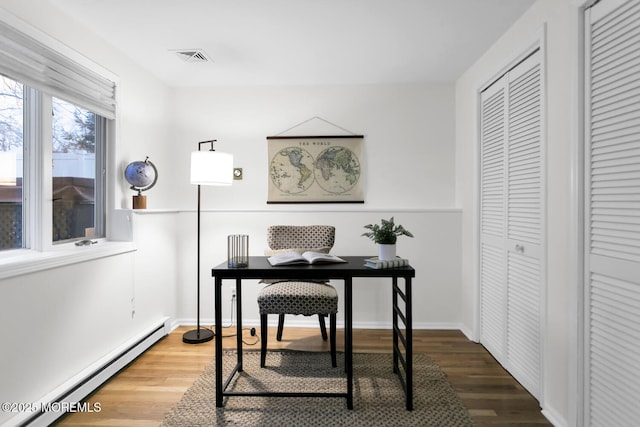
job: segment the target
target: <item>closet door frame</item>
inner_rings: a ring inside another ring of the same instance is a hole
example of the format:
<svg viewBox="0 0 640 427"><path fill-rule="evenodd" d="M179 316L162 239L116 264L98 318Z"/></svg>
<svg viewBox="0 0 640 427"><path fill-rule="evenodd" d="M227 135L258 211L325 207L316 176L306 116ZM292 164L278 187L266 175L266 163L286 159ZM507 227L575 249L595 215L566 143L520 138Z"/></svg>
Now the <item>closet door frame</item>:
<svg viewBox="0 0 640 427"><path fill-rule="evenodd" d="M586 62L585 48L586 44L586 10L598 0L575 0L572 5L571 22L573 40L572 41L571 72L573 84L570 105L571 116L570 161L570 209L569 216L572 220L569 230L569 284L569 299L568 316L569 320L568 371L568 425L579 426L584 424L584 361L582 356L585 350L584 335L584 292L583 288L584 278L584 228L585 224L584 209L584 171L586 122L585 117L585 77L584 73Z"/></svg>
<svg viewBox="0 0 640 427"><path fill-rule="evenodd" d="M540 264L541 268L540 275L541 284L540 295L540 317L539 321L540 335L540 379L538 397L542 406L544 406L545 346L547 339L546 319L547 277L547 242L546 179L546 149L547 135L546 102L546 25L543 25L530 42L526 44L515 54L511 55L497 71L478 87L476 103L476 143L474 147L474 174L475 178L473 224L474 240L474 246L473 267L475 284L474 289L475 311L474 316L475 322L473 333L475 341L479 342L481 335L481 319L482 315L481 284L480 276L481 272L481 183L481 147L480 149L482 125L480 118L482 105L481 98L483 92L504 75L535 52L539 51L540 57L541 107L540 120L541 192L541 209Z"/></svg>

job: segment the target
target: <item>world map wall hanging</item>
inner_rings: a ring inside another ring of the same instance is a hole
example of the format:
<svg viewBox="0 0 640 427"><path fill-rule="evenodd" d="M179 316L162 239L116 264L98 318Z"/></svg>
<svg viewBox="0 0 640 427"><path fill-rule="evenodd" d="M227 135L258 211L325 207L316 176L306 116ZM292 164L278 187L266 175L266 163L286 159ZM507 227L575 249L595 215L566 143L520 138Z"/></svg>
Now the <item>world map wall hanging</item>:
<svg viewBox="0 0 640 427"><path fill-rule="evenodd" d="M363 179L362 148L364 135L340 135L336 136L267 136L268 148L268 169L269 173L268 198L267 203L364 203L363 192Z"/></svg>

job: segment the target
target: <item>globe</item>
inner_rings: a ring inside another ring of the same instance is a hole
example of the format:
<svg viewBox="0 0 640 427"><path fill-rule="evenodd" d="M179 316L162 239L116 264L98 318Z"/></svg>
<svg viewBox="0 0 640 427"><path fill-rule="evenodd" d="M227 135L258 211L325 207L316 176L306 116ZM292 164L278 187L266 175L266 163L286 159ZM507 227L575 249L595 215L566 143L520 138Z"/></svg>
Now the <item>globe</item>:
<svg viewBox="0 0 640 427"><path fill-rule="evenodd" d="M127 181L130 185L132 190L138 191L138 194L151 188L156 184L158 176L157 170L154 164L146 158L144 161L135 161L127 165L124 174Z"/></svg>

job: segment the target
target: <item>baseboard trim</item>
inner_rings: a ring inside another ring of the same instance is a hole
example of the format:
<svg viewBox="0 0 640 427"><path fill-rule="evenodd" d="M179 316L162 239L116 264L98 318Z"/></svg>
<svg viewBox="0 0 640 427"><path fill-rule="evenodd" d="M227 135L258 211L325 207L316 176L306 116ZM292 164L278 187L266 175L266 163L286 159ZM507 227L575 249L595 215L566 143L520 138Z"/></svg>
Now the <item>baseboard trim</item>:
<svg viewBox="0 0 640 427"><path fill-rule="evenodd" d="M466 327L462 325L460 325L460 329L462 333L466 336L466 338L473 342L478 343L479 343L479 339L473 334L472 330L471 330Z"/></svg>
<svg viewBox="0 0 640 427"><path fill-rule="evenodd" d="M548 408L544 409L544 407L541 412L544 417L555 427L564 427L568 426L567 420L558 413L552 409Z"/></svg>
<svg viewBox="0 0 640 427"><path fill-rule="evenodd" d="M167 335L167 319L163 319L161 324L156 324L138 338L134 338L132 342L115 351L104 360L97 363L98 367L92 366L65 385L60 389L54 391L40 401L41 406L52 407L60 407L59 403L64 402L76 403L80 402L92 393L104 383L128 365L158 341ZM42 411L35 414L25 413L24 419L17 419L18 417L9 420L10 425L35 427L48 426L67 412Z"/></svg>

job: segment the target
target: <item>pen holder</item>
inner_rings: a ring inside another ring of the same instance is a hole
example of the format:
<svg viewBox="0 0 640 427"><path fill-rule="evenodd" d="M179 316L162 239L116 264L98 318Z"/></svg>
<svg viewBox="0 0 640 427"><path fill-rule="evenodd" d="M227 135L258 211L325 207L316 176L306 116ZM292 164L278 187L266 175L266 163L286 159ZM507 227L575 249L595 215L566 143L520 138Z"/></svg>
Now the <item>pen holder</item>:
<svg viewBox="0 0 640 427"><path fill-rule="evenodd" d="M249 260L249 235L238 234L236 235L228 235L228 243L227 247L228 257L228 267L235 268L247 267Z"/></svg>

